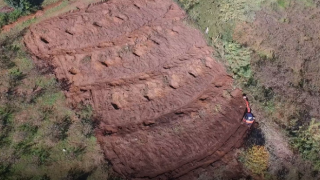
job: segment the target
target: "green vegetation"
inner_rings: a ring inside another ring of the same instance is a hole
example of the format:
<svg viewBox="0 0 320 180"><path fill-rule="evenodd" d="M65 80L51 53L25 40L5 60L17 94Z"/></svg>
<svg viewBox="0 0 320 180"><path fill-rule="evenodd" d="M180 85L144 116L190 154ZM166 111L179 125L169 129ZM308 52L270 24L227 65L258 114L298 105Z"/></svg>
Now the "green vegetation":
<svg viewBox="0 0 320 180"><path fill-rule="evenodd" d="M309 125L302 126L297 130L292 133L294 133L291 144L292 142L293 147L297 148L304 158L309 160L313 162L315 171L316 170L320 170L320 123L318 122L313 118L310 123Z"/></svg>
<svg viewBox="0 0 320 180"><path fill-rule="evenodd" d="M47 6L47 5L58 2L60 0L45 0L41 3L43 4L39 4L37 0L6 0L2 1L0 0L0 7L5 5L6 4L14 8L14 11L6 13L1 13L0 11L0 28L8 24L10 24L14 22L20 17L28 15L35 12L37 10L41 7ZM53 9L52 12L56 10L54 9Z"/></svg>
<svg viewBox="0 0 320 180"><path fill-rule="evenodd" d="M80 105L74 110L68 108L63 94L60 89L60 85L55 79L54 74L45 72L50 72L50 67L40 69L34 66L31 59L25 51L24 46L21 44L22 32L16 36L9 38L5 41L1 42L0 55L0 66L1 70L0 89L0 130L0 179L57 179L70 178L107 179L109 170L99 146L94 135L94 129L92 117L92 108L88 105Z"/></svg>
<svg viewBox="0 0 320 180"><path fill-rule="evenodd" d="M20 17L24 14L21 10L15 10L9 13L0 13L0 27L4 27L3 26L14 22Z"/></svg>
<svg viewBox="0 0 320 180"><path fill-rule="evenodd" d="M250 66L251 55L252 53L250 49L248 48L243 47L239 44L234 42L222 41L220 40L220 42L215 42L215 47L218 51L218 54L221 58L226 60L229 68L233 74L235 79L236 78L242 81L248 81L248 79L252 77L252 74Z"/></svg>
<svg viewBox="0 0 320 180"><path fill-rule="evenodd" d="M34 4L32 2L34 1L28 0L4 0L8 5L16 9L17 10L25 11L31 9Z"/></svg>
<svg viewBox="0 0 320 180"><path fill-rule="evenodd" d="M178 0L178 3L188 12L189 16L198 27L204 34L207 39L209 44L216 49L215 57L222 61L236 80L234 86L242 88L246 93L250 94L250 100L254 105L255 111L259 110L263 118L281 125L285 131L292 143L292 147L297 149L304 158L313 162L314 168L319 171L320 169L319 153L320 149L319 140L319 124L313 119L310 124L305 119L308 113L304 106L289 99L287 99L277 91L277 93L271 87L266 87L257 74L257 70L267 67L266 62L272 62L270 64L276 66L278 60L276 54L270 47L264 48L251 47L246 44L242 44L236 41L233 36L235 28L243 25L252 23L256 17L256 12L262 8L269 13L280 14L288 10L290 6L298 4L301 7L316 7L316 1L310 0L273 0L269 1L263 0L237 0L233 1L229 0L210 0L206 1ZM280 19L281 23L291 24L290 17L285 16ZM297 89L300 87L305 88L307 83L302 79L298 83ZM315 61L314 66L318 66ZM314 88L318 93L318 88ZM245 162L244 166L249 166ZM205 34L206 29L209 32ZM249 35L248 38L254 38ZM319 82L315 80L314 83Z"/></svg>
<svg viewBox="0 0 320 180"><path fill-rule="evenodd" d="M0 28L4 26L5 25L15 22L18 18L22 16L27 15L37 10L37 6L34 4L32 4L30 0L5 0L6 3L10 6L14 8L14 9L15 10L8 13L0 13Z"/></svg>

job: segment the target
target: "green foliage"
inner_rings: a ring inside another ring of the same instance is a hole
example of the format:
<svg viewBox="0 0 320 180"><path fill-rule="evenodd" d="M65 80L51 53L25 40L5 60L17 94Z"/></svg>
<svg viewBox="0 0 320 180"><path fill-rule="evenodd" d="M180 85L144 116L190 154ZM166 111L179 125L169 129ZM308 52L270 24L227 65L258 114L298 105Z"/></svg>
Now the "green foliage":
<svg viewBox="0 0 320 180"><path fill-rule="evenodd" d="M8 5L14 8L22 11L26 11L31 9L32 7L32 1L30 0L4 0Z"/></svg>
<svg viewBox="0 0 320 180"><path fill-rule="evenodd" d="M250 65L252 51L248 48L246 48L237 43L220 40L217 40L215 46L218 51L220 57L227 61L227 65L233 74L235 78L236 78L241 81L247 81L252 77L252 73Z"/></svg>
<svg viewBox="0 0 320 180"><path fill-rule="evenodd" d="M14 11L7 13L0 13L0 28L8 24L15 22L18 18L22 16L27 15L32 12L34 12L37 8L34 4L33 6L30 0L5 0L7 4L15 9Z"/></svg>
<svg viewBox="0 0 320 180"><path fill-rule="evenodd" d="M28 11L23 12L23 10L19 9L15 9L14 11L7 13L0 13L0 27L2 27L6 25L14 22L20 17L29 13Z"/></svg>
<svg viewBox="0 0 320 180"><path fill-rule="evenodd" d="M320 169L320 122L315 122L317 121L313 118L308 126L306 125L299 128L299 130L292 132L294 133L293 135L291 144L299 151L304 158L309 160L313 162L314 166L315 169L319 171Z"/></svg>
<svg viewBox="0 0 320 180"><path fill-rule="evenodd" d="M7 13L0 13L0 27L2 27L7 24L8 24L9 20Z"/></svg>
<svg viewBox="0 0 320 180"><path fill-rule="evenodd" d="M269 154L265 147L263 146L253 146L253 147L247 150L240 156L240 160L248 170L255 174L260 175L264 175L267 169L268 169L269 159Z"/></svg>
<svg viewBox="0 0 320 180"><path fill-rule="evenodd" d="M17 9L9 13L8 14L8 22L11 23L15 22L16 20L24 14L22 11L23 10Z"/></svg>
<svg viewBox="0 0 320 180"><path fill-rule="evenodd" d="M0 118L1 122L0 122L3 128L7 127L8 126L12 123L13 119L13 115L14 111L13 107L7 106L3 107L0 107Z"/></svg>
<svg viewBox="0 0 320 180"><path fill-rule="evenodd" d="M242 45L236 43L224 42L225 52L225 57L229 64L229 66L234 74L238 77L250 78L252 73L251 71L250 64L251 56L251 52L249 48L245 48L241 46Z"/></svg>

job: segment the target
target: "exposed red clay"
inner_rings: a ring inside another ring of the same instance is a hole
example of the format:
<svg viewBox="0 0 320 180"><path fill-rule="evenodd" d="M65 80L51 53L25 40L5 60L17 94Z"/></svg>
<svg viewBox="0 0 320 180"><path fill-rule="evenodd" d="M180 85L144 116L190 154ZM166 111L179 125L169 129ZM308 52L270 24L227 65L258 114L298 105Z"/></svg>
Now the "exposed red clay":
<svg viewBox="0 0 320 180"><path fill-rule="evenodd" d="M184 21L186 14L177 4L170 0L112 0L75 12L49 19L31 27L25 38L25 43L37 61L45 61L54 67L57 78L71 83L70 87L66 94L69 101L74 104L82 102L91 104L100 123L97 129L97 137L107 158L112 164L115 171L129 178L144 179L192 179L185 175L195 169L205 167L218 160L240 143L247 129L245 125L239 124L245 109L241 91L237 90L232 91L232 78L227 75L225 68L212 57L213 50L208 46L201 33Z"/></svg>

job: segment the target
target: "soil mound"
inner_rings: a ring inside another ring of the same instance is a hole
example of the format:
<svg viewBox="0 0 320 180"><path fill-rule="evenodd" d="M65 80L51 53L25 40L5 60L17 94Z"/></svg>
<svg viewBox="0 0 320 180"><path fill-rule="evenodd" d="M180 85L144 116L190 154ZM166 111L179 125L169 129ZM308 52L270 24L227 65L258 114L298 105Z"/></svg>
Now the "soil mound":
<svg viewBox="0 0 320 180"><path fill-rule="evenodd" d="M200 167L204 167L218 160L239 143L248 128L240 123L243 113L245 109L240 90L231 91L232 78L228 76L223 66L212 58L212 49L208 47L200 32L183 21L186 15L179 6L170 0L111 0L104 3L44 21L32 27L25 37L26 45L37 60L44 61L55 67L55 72L58 80L70 82L70 87L66 93L68 100L75 104L82 102L91 103L100 123L97 129L97 137L107 158L117 172L128 177L161 179L178 178L192 170Z"/></svg>

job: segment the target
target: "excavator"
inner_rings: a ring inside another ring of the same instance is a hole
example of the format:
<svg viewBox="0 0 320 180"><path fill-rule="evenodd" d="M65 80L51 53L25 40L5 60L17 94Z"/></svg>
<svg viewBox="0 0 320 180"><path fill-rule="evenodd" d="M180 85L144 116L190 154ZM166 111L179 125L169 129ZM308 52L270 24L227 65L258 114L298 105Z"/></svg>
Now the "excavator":
<svg viewBox="0 0 320 180"><path fill-rule="evenodd" d="M252 115L251 110L247 96L244 93L243 98L245 100L246 106L246 111L243 118L243 122L246 123L247 126L250 127L251 127L251 126L254 122L255 118L253 114Z"/></svg>

